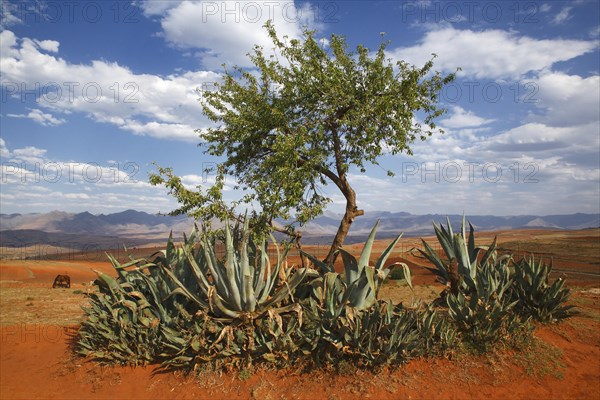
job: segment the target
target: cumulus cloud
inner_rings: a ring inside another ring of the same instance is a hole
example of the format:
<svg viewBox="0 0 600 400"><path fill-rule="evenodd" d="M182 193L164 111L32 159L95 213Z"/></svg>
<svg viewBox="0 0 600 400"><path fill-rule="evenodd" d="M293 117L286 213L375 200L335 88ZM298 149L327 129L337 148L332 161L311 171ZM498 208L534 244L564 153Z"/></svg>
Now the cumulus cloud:
<svg viewBox="0 0 600 400"><path fill-rule="evenodd" d="M7 1L0 2L0 28L4 29L8 27L22 23L21 19L20 19L18 14L19 8L19 4Z"/></svg>
<svg viewBox="0 0 600 400"><path fill-rule="evenodd" d="M94 60L87 64L74 64L58 57L59 43L54 41L17 38L12 31L3 31L2 36L2 55L0 59L1 83L7 94L19 97L22 90L37 91L39 105L51 111L66 113L73 112L82 112L99 122L112 124L136 134L160 138L196 142L200 139L193 130L210 126L209 121L202 117L198 99L197 88L219 81L220 75L209 71L187 71L163 77L149 74L136 74L126 67L114 62ZM28 118L46 126L54 126L66 122L36 108L28 114L12 114L13 117Z"/></svg>
<svg viewBox="0 0 600 400"><path fill-rule="evenodd" d="M10 155L11 154L6 145L6 143L4 139L0 138L0 158L8 158Z"/></svg>
<svg viewBox="0 0 600 400"><path fill-rule="evenodd" d="M58 53L59 43L58 41L50 40L36 40L34 41L40 49L49 52Z"/></svg>
<svg viewBox="0 0 600 400"><path fill-rule="evenodd" d="M445 27L427 32L417 45L403 48L397 48L390 51L390 55L394 58L407 61L414 64L421 65L431 58L432 52L439 56L435 63L436 68L453 73L457 67L463 68L459 76L496 79L507 78L517 78L531 72L537 72L550 69L556 62L569 60L597 49L599 45L594 41L571 40L561 39L536 39L513 32L497 29L477 31L467 29L462 30L451 27Z"/></svg>
<svg viewBox="0 0 600 400"><path fill-rule="evenodd" d="M170 9L178 6L182 2L178 0L149 0L147 1L138 1L134 3L136 5L141 8L145 16L149 17L160 16L164 15L165 12Z"/></svg>
<svg viewBox="0 0 600 400"><path fill-rule="evenodd" d="M485 119L476 115L472 111L468 111L459 106L453 106L451 110L451 116L440 121L440 124L445 127L452 128L458 128L479 127L490 123L494 121L494 119Z"/></svg>
<svg viewBox="0 0 600 400"><path fill-rule="evenodd" d="M153 212L169 210L176 208L174 200L165 194L165 189L152 186L145 180L139 179L143 174L136 163L125 163L119 166L89 162L55 160L47 155L47 150L32 146L13 149L9 149L4 140L0 138L0 150L3 160L0 166L0 181L2 185L0 200L3 206L16 212L29 212L36 211L47 212L52 210L105 212L115 210L121 210L125 207L134 208L138 210Z"/></svg>
<svg viewBox="0 0 600 400"><path fill-rule="evenodd" d="M152 15L164 13L161 19L162 33L167 41L177 47L196 50L204 66L210 69L220 69L223 63L229 65L250 66L251 64L246 54L252 51L255 45L263 46L267 52L273 45L262 25L270 19L273 23L279 36L287 36L291 39L300 37L302 24L313 24L315 12L308 2L299 7L293 1L283 0L284 1L244 2L187 1L168 5L144 5L144 11Z"/></svg>
<svg viewBox="0 0 600 400"><path fill-rule="evenodd" d="M527 123L494 136L488 139L484 145L485 149L490 149L498 151L511 151L519 154L541 152L558 156L562 154L581 154L596 151L600 146L600 137L593 132L598 132L599 123L591 123L583 125L564 127L554 127L539 123Z"/></svg>
<svg viewBox="0 0 600 400"><path fill-rule="evenodd" d="M600 75L593 75L585 78L577 75L571 75L561 72L552 72L548 71L541 74L535 81L537 92L533 98L537 107L543 115L530 116L532 120L543 122L555 126L570 126L584 124L600 120L600 112L599 108L600 102Z"/></svg>
<svg viewBox="0 0 600 400"><path fill-rule="evenodd" d="M45 162L46 158L45 159L46 149L40 149L34 146L28 146L23 148L18 148L12 151L12 157L11 162L26 162L32 164L39 164Z"/></svg>
<svg viewBox="0 0 600 400"><path fill-rule="evenodd" d="M19 118L23 118L30 119L39 124L43 126L57 126L62 124L66 122L66 120L59 118L54 117L53 114L45 113L41 110L37 109L33 109L27 114L7 114L8 117Z"/></svg>

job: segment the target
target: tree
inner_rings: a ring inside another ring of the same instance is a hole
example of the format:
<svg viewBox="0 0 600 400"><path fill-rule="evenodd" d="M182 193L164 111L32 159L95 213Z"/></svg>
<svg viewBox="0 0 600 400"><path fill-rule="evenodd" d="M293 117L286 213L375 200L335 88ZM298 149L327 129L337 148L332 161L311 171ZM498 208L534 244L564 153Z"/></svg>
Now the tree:
<svg viewBox="0 0 600 400"><path fill-rule="evenodd" d="M323 187L330 183L336 186L346 200L345 212L325 261L332 262L336 250L342 245L355 218L364 212L358 209L356 194L348 178L351 165L365 173L368 164L378 165L378 159L385 154L412 153L410 146L417 138L424 140L438 130L434 120L446 111L437 104L441 88L454 79L454 74L443 76L438 72L432 72L433 58L419 68L402 61L393 64L386 56L385 50L388 43L383 42L372 56L366 47L359 45L355 51L349 51L343 36L332 35L328 45L321 44L315 37L315 31L304 30L303 40L279 38L272 24L268 22L265 26L277 52L269 56L258 45L249 56L256 68L251 70L235 67L224 72L223 80L214 91L203 93L201 99L203 112L217 127L198 131L206 154L227 157L219 167L217 185L204 194L187 190L170 170L161 168L151 179L152 184L165 184L183 205L176 213L186 212L206 218L233 213L234 207L225 205L222 200L223 179L226 174L236 179L236 187L246 193L239 203L258 204L260 212L253 212L254 224L261 226L272 225L275 218L291 219L301 225L321 214L331 200L323 192ZM300 238L293 225L285 227L286 232Z"/></svg>

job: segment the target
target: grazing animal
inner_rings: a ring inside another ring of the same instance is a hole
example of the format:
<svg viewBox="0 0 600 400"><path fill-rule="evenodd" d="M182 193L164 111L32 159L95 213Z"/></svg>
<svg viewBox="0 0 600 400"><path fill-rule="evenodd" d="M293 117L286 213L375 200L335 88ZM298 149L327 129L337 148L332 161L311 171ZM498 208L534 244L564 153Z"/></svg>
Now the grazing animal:
<svg viewBox="0 0 600 400"><path fill-rule="evenodd" d="M68 275L64 275L58 274L60 275L57 275L52 286L54 288L70 288L70 278Z"/></svg>

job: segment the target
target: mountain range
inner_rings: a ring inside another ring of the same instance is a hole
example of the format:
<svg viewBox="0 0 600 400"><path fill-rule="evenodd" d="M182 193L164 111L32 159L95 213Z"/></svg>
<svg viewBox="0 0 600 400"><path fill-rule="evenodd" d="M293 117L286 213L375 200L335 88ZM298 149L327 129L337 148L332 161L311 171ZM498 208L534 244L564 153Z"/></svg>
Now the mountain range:
<svg viewBox="0 0 600 400"><path fill-rule="evenodd" d="M126 241L130 244L161 243L166 239L171 231L178 238L192 229L193 221L185 216L173 216L155 215L133 210L127 210L119 213L94 215L88 212L78 213L69 213L57 211L46 213L24 214L0 214L0 247L20 247L41 244L66 244L75 248L89 248L90 244L99 248L114 243ZM447 216L438 214L416 215L404 212L367 212L353 223L347 241L349 243L363 241L377 220L379 219L378 238L392 237L403 231L406 236L425 236L433 234L432 222L445 222ZM501 230L534 228L559 229L580 229L600 227L600 214L580 214L539 216L530 215L512 216L468 216L467 218L477 230ZM332 239L339 225L342 214L326 213L301 228L304 244L326 243ZM449 215L450 222L456 228L460 227L461 215Z"/></svg>

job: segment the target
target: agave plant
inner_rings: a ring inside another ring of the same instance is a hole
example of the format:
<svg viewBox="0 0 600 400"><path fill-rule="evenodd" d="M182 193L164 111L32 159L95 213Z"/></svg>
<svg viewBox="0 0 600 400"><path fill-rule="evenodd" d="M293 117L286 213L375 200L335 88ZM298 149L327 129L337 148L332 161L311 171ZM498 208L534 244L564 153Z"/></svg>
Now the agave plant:
<svg viewBox="0 0 600 400"><path fill-rule="evenodd" d="M256 244L252 239L247 220L240 235L233 236L228 223L224 227L226 256L220 260L215 249L215 242L205 233L199 239L199 247L196 252L191 244L195 242L199 232L195 229L179 251L169 256L168 251L154 260L173 284L174 288L166 297L180 296L194 304L196 308L222 318L251 320L266 313L270 309L279 305L285 299L293 296L294 290L303 280L309 272L307 268L292 269L286 267L285 259L289 248L285 248L282 255L274 239L277 258L274 267L270 262L265 239ZM180 264L188 273L181 275L176 273ZM293 306L284 309L291 310Z"/></svg>
<svg viewBox="0 0 600 400"><path fill-rule="evenodd" d="M404 278L412 288L410 270L405 263L397 263L389 267L385 267L386 261L402 235L392 241L373 265L369 265L370 257L377 229L378 222L372 229L358 259L343 249L339 249L344 265L344 273L340 274L335 272L332 265L326 265L307 253L302 253L307 257L322 271L323 275L311 281L312 295L303 304L306 323L299 334L308 349L316 354L318 363L334 363L345 357L358 358L357 362L367 365L389 362L405 354L411 353L417 345L418 332L413 329L416 324L415 320L398 317L394 312L392 304L380 303L376 300L380 289L392 266L402 268Z"/></svg>
<svg viewBox="0 0 600 400"><path fill-rule="evenodd" d="M398 235L387 247L373 265L369 265L373 245L379 221L377 221L370 233L358 260L352 254L341 248L337 252L342 255L344 266L344 274L338 276L332 265L328 265L318 260L313 256L305 252L301 253L312 261L319 269L325 273L324 277L317 281L317 298L324 300L325 290L331 292L335 290L331 286L339 277L344 287L343 291L337 290L341 306L345 306L346 302L352 307L358 309L367 308L374 304L382 284L389 274L392 268L402 268L405 280L412 289L410 269L405 263L397 263L385 268L385 263L403 234ZM318 283L325 283L321 289ZM331 297L326 301L333 301Z"/></svg>
<svg viewBox="0 0 600 400"><path fill-rule="evenodd" d="M475 281L478 270L481 266L491 263L500 269L507 268L511 256L506 255L498 256L496 250L496 237L489 247L485 246L475 246L474 227L469 223L469 234L467 239L464 215L460 233L454 233L448 218L446 226L433 224L436 236L444 252L444 257L440 256L428 243L422 240L425 250L418 249L421 255L432 263L435 268L425 267L436 275L439 282L450 287L450 291L454 294L458 294L459 290L468 291L475 289ZM481 251L485 251L482 257L479 257Z"/></svg>
<svg viewBox="0 0 600 400"><path fill-rule="evenodd" d="M225 256L221 258L217 255L214 235L194 229L178 248L169 237L166 249L153 255L151 263L145 259L133 260L124 264L109 256L118 275L116 279L99 272L100 293L92 295L92 306L87 312L88 316L80 333L80 346L82 354L93 354L110 362L149 362L159 354L170 357L165 364L174 365L197 362L198 358L214 358L232 356L251 358L254 353L285 347L282 343L290 333L274 327L286 312L297 315L293 324L302 322L302 308L292 300L295 289L308 274L317 275L307 270L287 268L285 261L287 247L282 254L276 244L277 258L273 266L268 255L265 239L255 243L247 224L241 229L233 232L227 223L224 228ZM200 331L205 339L200 341Z"/></svg>
<svg viewBox="0 0 600 400"><path fill-rule="evenodd" d="M508 291L513 282L508 268L499 268L491 263L484 263L479 269L472 283L472 290L466 294L460 290L458 294L450 293L446 298L450 317L456 322L459 329L465 336L467 340L482 350L486 350L488 345L502 338L503 332L510 332L520 326L517 315L512 310L518 301L512 301Z"/></svg>
<svg viewBox="0 0 600 400"><path fill-rule="evenodd" d="M152 279L135 273L123 274L121 283L102 272L97 272L98 277L97 282L101 293L89 293L90 306L83 309L87 316L80 328L76 347L77 353L110 363L131 364L146 364L152 362L160 351L161 325L169 318L157 295L156 287ZM129 265L147 266L146 260L133 260ZM116 260L111 257L114 267L120 266Z"/></svg>
<svg viewBox="0 0 600 400"><path fill-rule="evenodd" d="M573 315L572 305L565 305L571 295L569 289L564 287L565 281L562 277L557 278L551 285L549 282L549 277L553 267L552 259L548 265L540 259L537 263L532 255L530 258L525 258L515 263L514 274L514 283L511 289L513 299L518 301L516 309L519 313L525 317L531 317L542 322L551 322L560 320Z"/></svg>

